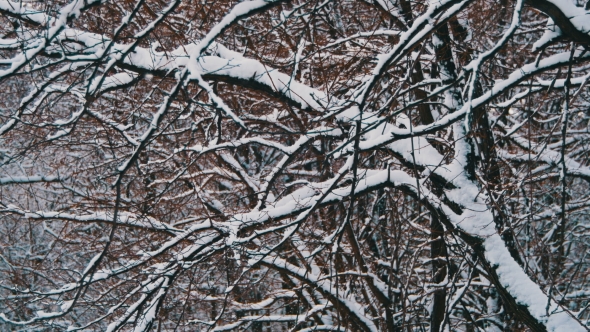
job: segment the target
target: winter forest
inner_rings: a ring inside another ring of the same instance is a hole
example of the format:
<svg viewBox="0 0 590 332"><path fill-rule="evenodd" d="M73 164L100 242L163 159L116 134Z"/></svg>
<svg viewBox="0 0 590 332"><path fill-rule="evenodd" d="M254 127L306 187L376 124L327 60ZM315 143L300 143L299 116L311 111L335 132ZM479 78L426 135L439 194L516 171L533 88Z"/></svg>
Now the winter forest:
<svg viewBox="0 0 590 332"><path fill-rule="evenodd" d="M589 331L590 325L590 3L577 0L13 0L0 0L0 331L433 331Z"/></svg>

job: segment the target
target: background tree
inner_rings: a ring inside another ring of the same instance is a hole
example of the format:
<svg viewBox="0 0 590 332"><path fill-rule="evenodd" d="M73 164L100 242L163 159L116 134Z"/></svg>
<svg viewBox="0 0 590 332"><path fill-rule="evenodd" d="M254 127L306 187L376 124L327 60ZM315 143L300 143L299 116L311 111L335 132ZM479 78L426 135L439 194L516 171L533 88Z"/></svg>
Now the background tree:
<svg viewBox="0 0 590 332"><path fill-rule="evenodd" d="M589 145L590 12L571 0L490 0L226 1L106 1L92 0L17 2L0 0L0 330L195 331L249 330L254 331L587 331L590 325L590 246Z"/></svg>

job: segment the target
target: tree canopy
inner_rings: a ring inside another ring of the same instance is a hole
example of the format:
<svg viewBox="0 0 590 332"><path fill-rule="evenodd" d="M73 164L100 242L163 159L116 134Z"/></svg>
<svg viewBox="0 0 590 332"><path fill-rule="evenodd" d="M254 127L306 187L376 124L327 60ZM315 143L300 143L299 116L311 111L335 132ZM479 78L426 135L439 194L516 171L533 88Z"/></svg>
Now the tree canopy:
<svg viewBox="0 0 590 332"><path fill-rule="evenodd" d="M0 330L7 331L544 331L589 331L590 321L590 9L575 0L231 0L80 0L0 1Z"/></svg>

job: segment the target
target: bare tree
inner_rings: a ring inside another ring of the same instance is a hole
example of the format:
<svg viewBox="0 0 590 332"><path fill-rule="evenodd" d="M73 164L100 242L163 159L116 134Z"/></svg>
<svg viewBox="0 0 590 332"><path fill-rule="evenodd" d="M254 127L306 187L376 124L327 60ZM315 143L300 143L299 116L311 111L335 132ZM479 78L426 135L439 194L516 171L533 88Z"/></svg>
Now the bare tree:
<svg viewBox="0 0 590 332"><path fill-rule="evenodd" d="M574 0L420 0L218 1L142 0L0 1L0 330L195 331L588 331L590 324L590 89L590 12Z"/></svg>

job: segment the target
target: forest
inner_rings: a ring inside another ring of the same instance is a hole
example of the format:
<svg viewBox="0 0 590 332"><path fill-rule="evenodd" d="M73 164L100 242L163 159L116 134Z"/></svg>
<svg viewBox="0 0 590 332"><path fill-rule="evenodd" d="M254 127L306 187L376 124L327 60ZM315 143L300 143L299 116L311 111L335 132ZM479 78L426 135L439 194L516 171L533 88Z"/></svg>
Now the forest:
<svg viewBox="0 0 590 332"><path fill-rule="evenodd" d="M0 331L311 331L410 332L590 331L590 9L590 1L559 0L0 0Z"/></svg>

